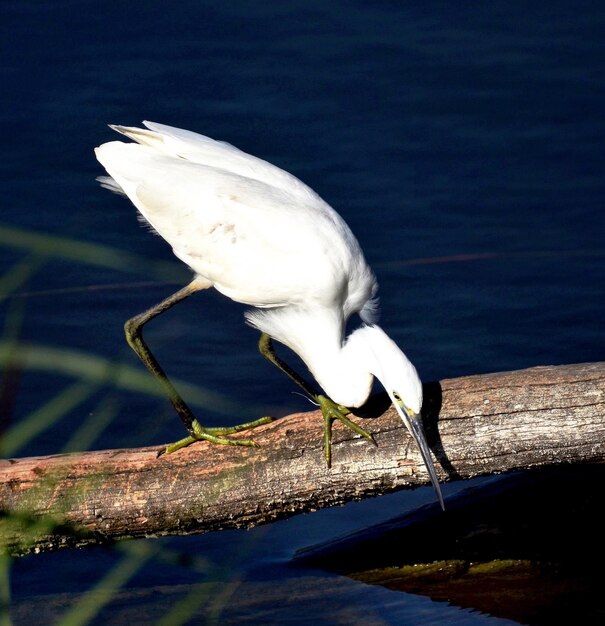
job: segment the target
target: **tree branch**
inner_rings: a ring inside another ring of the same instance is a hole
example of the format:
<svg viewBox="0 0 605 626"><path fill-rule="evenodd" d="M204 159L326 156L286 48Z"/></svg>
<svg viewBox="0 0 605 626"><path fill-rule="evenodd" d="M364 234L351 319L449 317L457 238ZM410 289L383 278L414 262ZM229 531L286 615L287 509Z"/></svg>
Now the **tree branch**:
<svg viewBox="0 0 605 626"><path fill-rule="evenodd" d="M319 412L295 414L254 430L252 436L260 448L228 447L199 442L172 455L156 458L157 448L111 450L0 461L0 509L3 513L0 540L8 552L19 553L106 541L119 538L194 533L261 524L301 512L429 483L419 452L393 409L386 409L386 395L373 397L365 412L380 416L360 421L376 437L376 447L337 424L334 429L332 469L326 469L322 447L322 420ZM424 421L429 445L437 458L436 468L441 480L453 480L550 464L601 461L605 458L605 362L532 369L443 380L425 385Z"/></svg>

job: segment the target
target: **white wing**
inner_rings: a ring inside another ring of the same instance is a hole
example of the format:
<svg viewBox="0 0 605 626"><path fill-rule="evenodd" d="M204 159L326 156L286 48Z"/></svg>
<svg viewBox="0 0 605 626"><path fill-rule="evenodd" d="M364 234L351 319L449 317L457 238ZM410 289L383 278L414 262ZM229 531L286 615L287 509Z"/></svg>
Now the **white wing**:
<svg viewBox="0 0 605 626"><path fill-rule="evenodd" d="M261 159L246 153L226 142L218 141L197 133L153 122L144 121L145 129L115 125L110 125L110 127L139 143L153 147L157 152L203 165L207 165L262 182L284 190L303 201L313 200L324 202L313 190L293 175Z"/></svg>
<svg viewBox="0 0 605 626"><path fill-rule="evenodd" d="M340 216L316 194L296 178L269 164L225 144L185 131L153 125L153 130L119 129L143 145L110 142L96 149L97 157L114 180L158 233L172 245L175 254L198 274L210 280L217 289L234 300L261 307L283 306L290 304L312 305L314 301L329 305L338 299L341 303L351 296L351 281L373 279L356 240ZM353 310L359 310L371 286L363 286Z"/></svg>

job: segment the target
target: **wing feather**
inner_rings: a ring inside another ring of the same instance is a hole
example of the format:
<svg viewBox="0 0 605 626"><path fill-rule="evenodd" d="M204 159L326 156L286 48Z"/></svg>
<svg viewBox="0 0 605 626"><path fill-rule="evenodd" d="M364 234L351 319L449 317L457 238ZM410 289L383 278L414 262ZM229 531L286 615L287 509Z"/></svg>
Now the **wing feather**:
<svg viewBox="0 0 605 626"><path fill-rule="evenodd" d="M259 158L244 152L227 142L219 141L197 133L153 122L145 121L146 129L114 125L110 127L140 144L153 147L158 152L194 163L208 165L280 188L304 201L312 200L321 201L320 197L309 187L293 175Z"/></svg>
<svg viewBox="0 0 605 626"><path fill-rule="evenodd" d="M245 153L230 145L195 133L145 121L145 129L111 126L137 143L108 142L95 150L98 159L111 176L101 181L103 185L128 197L153 229L171 245L176 256L231 299L258 307L333 305L340 301L346 316L362 309L374 289L375 280L351 231L339 215L314 192L295 177L268 163ZM370 317L372 306L365 306L364 317Z"/></svg>
<svg viewBox="0 0 605 626"><path fill-rule="evenodd" d="M297 293L292 294L291 285L296 285L302 301L305 293L327 293L348 262L349 253L347 247L341 245L342 231L349 229L329 206L322 202L303 202L283 189L218 168L182 160L157 152L152 146L111 142L96 149L97 156L119 188L128 196L151 226L172 246L174 253L197 273L212 281L218 289L233 299L257 306L275 306L285 304L284 294L288 294L288 302L297 300ZM312 271L314 259L324 259L323 251L330 246L334 249L334 267L324 266L316 272Z"/></svg>

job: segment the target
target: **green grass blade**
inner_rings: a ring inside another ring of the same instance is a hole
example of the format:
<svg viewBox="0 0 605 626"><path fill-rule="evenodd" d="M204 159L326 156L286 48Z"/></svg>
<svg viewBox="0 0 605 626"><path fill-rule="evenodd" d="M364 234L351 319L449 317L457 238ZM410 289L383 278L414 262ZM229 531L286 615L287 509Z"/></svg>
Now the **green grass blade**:
<svg viewBox="0 0 605 626"><path fill-rule="evenodd" d="M79 601L67 611L57 623L56 626L84 626L97 616L100 611L127 582L134 575L153 557L156 551L148 542L137 542L129 545L122 558L103 578L81 597Z"/></svg>
<svg viewBox="0 0 605 626"><path fill-rule="evenodd" d="M0 626L11 626L10 607L11 602L10 583L10 571L12 560L9 556L0 552Z"/></svg>
<svg viewBox="0 0 605 626"><path fill-rule="evenodd" d="M16 348L12 342L0 341L0 367L9 362L12 366L28 370L46 371L55 374L62 374L74 378L112 385L119 389L143 393L157 397L166 398L163 390L144 368L131 366L76 350L29 343L19 343ZM225 396L205 389L197 385L172 378L171 380L190 404L200 407L207 407L221 414L233 416L241 411L241 405ZM262 413L261 407L252 407L248 404L247 409Z"/></svg>
<svg viewBox="0 0 605 626"><path fill-rule="evenodd" d="M187 280L188 273L182 265L172 262L152 260L107 246L21 229L14 227L0 224L0 245L23 250L43 257L63 259L117 270L151 275L163 281L183 281Z"/></svg>
<svg viewBox="0 0 605 626"><path fill-rule="evenodd" d="M78 428L63 446L62 452L67 453L91 449L94 442L99 436L116 417L119 411L119 403L116 398L110 397L102 401L96 409L90 413L88 417L84 419Z"/></svg>
<svg viewBox="0 0 605 626"><path fill-rule="evenodd" d="M0 277L0 303L10 294L27 282L32 275L43 265L44 259L38 256L29 256L15 264Z"/></svg>
<svg viewBox="0 0 605 626"><path fill-rule="evenodd" d="M6 457L13 456L17 451L31 440L46 430L89 397L98 389L99 386L88 381L80 381L65 389L24 418L6 430L0 442L0 454Z"/></svg>

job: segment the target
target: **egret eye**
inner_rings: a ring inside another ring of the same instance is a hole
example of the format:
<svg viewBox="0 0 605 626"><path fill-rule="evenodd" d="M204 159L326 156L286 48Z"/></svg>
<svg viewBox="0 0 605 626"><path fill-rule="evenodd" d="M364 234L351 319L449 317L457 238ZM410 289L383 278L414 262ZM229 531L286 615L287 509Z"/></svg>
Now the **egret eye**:
<svg viewBox="0 0 605 626"><path fill-rule="evenodd" d="M399 403L402 403L402 400L400 396L397 392L393 392L393 396L395 400Z"/></svg>

